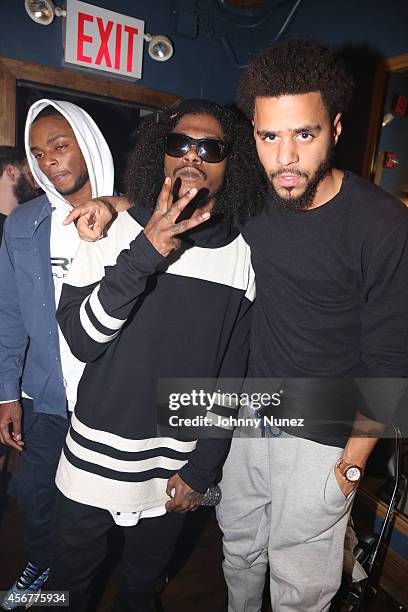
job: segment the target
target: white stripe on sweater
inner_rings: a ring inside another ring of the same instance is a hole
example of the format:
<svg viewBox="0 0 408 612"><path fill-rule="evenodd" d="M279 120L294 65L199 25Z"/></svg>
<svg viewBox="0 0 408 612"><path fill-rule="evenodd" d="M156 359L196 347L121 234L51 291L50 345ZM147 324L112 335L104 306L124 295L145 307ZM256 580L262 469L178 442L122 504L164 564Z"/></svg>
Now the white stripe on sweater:
<svg viewBox="0 0 408 612"><path fill-rule="evenodd" d="M139 452L156 449L163 447L177 451L188 453L195 449L196 445L196 441L182 441L167 437L160 437L136 440L122 437L118 435L104 431L91 428L82 423L78 418L74 411L71 421L71 426L75 431L86 439L110 446L116 449L128 452Z"/></svg>
<svg viewBox="0 0 408 612"><path fill-rule="evenodd" d="M104 334L97 330L90 320L87 313L85 308L90 296L86 296L88 297L82 302L80 309L80 321L85 331L91 339L97 342L101 343L105 343L109 342L115 338L119 333L119 331L114 332L113 334L109 335Z"/></svg>
<svg viewBox="0 0 408 612"><path fill-rule="evenodd" d="M117 472L123 472L136 473L159 468L169 470L177 471L185 464L187 460L172 459L161 455L142 460L120 460L86 448L74 441L68 433L66 441L68 447L75 457L81 460L92 463Z"/></svg>
<svg viewBox="0 0 408 612"><path fill-rule="evenodd" d="M105 327L109 329L115 330L119 330L123 326L127 319L118 319L113 317L106 313L99 299L98 292L99 294L100 285L98 285L92 292L89 299L89 304L91 308L93 313L100 323Z"/></svg>

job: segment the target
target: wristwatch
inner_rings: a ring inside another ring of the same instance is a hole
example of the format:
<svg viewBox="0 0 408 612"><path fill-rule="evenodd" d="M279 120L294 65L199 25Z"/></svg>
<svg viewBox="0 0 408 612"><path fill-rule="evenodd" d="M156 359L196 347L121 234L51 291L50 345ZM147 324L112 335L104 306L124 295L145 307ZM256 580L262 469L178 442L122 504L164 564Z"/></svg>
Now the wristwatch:
<svg viewBox="0 0 408 612"><path fill-rule="evenodd" d="M341 457L335 467L338 469L343 479L350 483L354 484L359 483L363 476L364 471L361 467L354 464L346 463Z"/></svg>

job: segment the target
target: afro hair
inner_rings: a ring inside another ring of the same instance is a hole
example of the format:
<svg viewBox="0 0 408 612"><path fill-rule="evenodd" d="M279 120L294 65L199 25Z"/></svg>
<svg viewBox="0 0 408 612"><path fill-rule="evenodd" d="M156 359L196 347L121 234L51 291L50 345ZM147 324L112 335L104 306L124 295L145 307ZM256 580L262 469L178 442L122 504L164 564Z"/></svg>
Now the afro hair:
<svg viewBox="0 0 408 612"><path fill-rule="evenodd" d="M246 65L238 90L236 101L239 108L246 114L249 119L253 119L256 97L274 97L320 92L325 106L332 121L337 113L343 113L347 108L351 98L353 86L352 78L345 68L342 61L334 50L328 48L313 40L305 40L293 39L282 43L278 43L264 50Z"/></svg>

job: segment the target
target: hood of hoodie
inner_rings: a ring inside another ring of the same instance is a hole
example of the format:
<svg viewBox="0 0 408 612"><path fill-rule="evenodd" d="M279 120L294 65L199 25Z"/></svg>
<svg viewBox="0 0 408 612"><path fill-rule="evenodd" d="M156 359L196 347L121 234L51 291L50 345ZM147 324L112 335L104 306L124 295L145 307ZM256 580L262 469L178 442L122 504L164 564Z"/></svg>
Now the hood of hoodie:
<svg viewBox="0 0 408 612"><path fill-rule="evenodd" d="M58 101L50 99L42 99L33 103L28 112L25 128L25 147L27 159L32 173L36 181L45 192L52 206L69 212L72 208L68 201L57 191L51 182L40 169L37 161L31 152L30 145L30 129L35 118L46 106L52 106L61 113L70 125L74 133L88 169L92 194L92 198L112 195L114 187L114 169L112 156L107 143L100 130L94 121L86 111L72 103L64 101Z"/></svg>

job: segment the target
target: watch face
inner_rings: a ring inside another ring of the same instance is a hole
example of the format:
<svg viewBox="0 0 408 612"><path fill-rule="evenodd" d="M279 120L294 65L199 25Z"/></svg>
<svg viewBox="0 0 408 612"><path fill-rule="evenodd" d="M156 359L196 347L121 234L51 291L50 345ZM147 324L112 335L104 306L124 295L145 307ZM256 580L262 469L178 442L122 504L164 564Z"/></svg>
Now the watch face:
<svg viewBox="0 0 408 612"><path fill-rule="evenodd" d="M356 482L360 479L361 475L361 470L357 467L349 467L345 472L345 476L348 481L352 482Z"/></svg>

